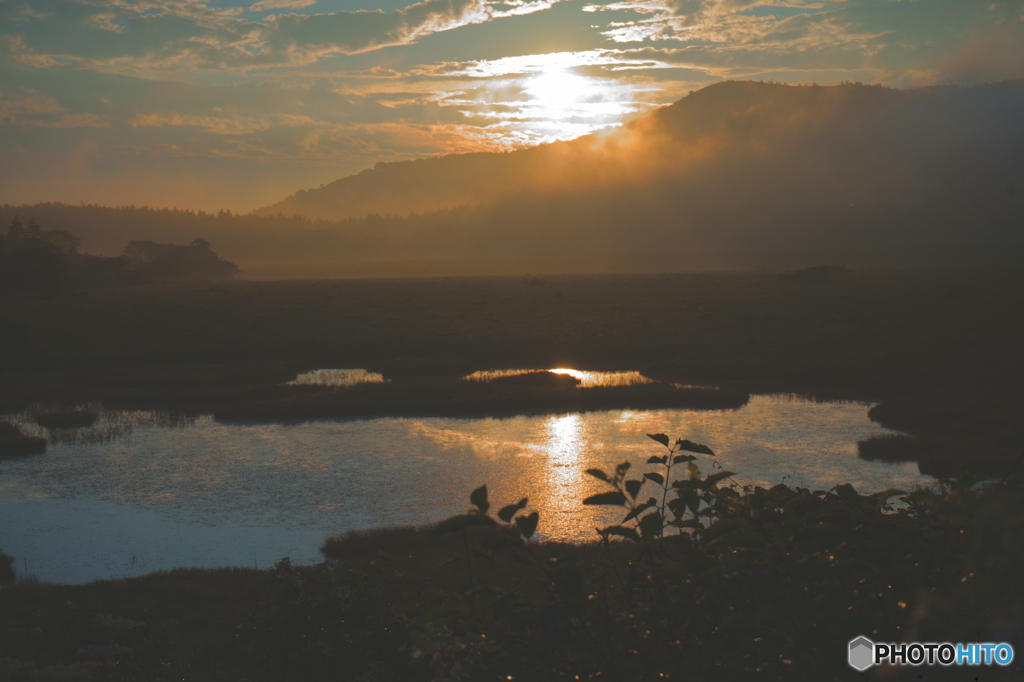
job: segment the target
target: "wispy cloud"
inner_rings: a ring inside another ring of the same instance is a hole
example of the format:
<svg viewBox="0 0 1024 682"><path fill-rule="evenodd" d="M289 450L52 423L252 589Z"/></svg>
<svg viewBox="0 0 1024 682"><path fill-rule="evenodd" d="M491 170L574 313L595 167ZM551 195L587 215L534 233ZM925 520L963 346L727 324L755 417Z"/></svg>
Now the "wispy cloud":
<svg viewBox="0 0 1024 682"><path fill-rule="evenodd" d="M83 112L73 112L59 105L54 98L37 92L31 88L19 93L0 92L0 127L5 126L15 127L21 130L30 130L36 128L66 129L79 128L108 128L112 125L109 117L93 113Z"/></svg>
<svg viewBox="0 0 1024 682"><path fill-rule="evenodd" d="M291 14L269 18L270 29L267 34L271 54L287 55L292 62L309 63L334 54L350 55L412 43L431 34L449 31L463 26L485 23L493 20L528 14L549 9L557 0L517 0L507 3L500 3L487 0L426 0L395 12L363 11L311 15Z"/></svg>
<svg viewBox="0 0 1024 682"><path fill-rule="evenodd" d="M261 12L282 9L300 9L311 6L316 4L317 0L261 0L249 6L249 10L255 12Z"/></svg>
<svg viewBox="0 0 1024 682"><path fill-rule="evenodd" d="M51 13L0 6L0 22L6 18L17 24L27 17L36 20L15 34L19 40L16 52L21 62L43 68L72 63L92 69L146 77L176 72L266 69L309 65L337 55L354 55L413 43L435 33L546 10L560 0L425 0L396 11L364 10L311 14L270 14L259 20L244 19L242 8L214 8L203 2L184 0L157 3L145 0L42 0ZM313 6L316 0L261 0L247 8L253 11L292 10ZM82 32L84 28L105 32L107 37L90 37Z"/></svg>
<svg viewBox="0 0 1024 682"><path fill-rule="evenodd" d="M767 2L760 0L625 0L603 5L587 5L582 9L586 12L631 12L637 14L639 18L610 22L602 33L612 41L622 43L652 41L665 41L744 42L758 39L794 18L807 18L831 7L839 7L843 0L828 2L799 0Z"/></svg>

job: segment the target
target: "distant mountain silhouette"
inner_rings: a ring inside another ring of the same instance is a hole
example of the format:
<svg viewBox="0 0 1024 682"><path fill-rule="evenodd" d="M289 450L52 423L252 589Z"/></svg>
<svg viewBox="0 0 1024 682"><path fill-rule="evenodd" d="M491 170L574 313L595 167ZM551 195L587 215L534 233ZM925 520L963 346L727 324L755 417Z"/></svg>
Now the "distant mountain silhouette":
<svg viewBox="0 0 1024 682"><path fill-rule="evenodd" d="M130 240L185 244L201 233L215 251L255 277L301 277L618 272L742 269L798 270L827 263L852 267L958 265L1024 265L1024 80L967 88L945 87L902 91L866 85L796 86L749 82L726 82L707 87L620 128L571 141L500 154L466 154L388 164L291 197L249 215L51 204L28 207L0 206L0 221L10 220L14 213L34 215L49 227L73 232L90 252L116 256Z"/></svg>
<svg viewBox="0 0 1024 682"><path fill-rule="evenodd" d="M260 215L292 215L328 219L430 212L465 205L483 205L518 197L538 198L596 190L639 191L659 202L658 194L684 195L703 202L847 204L852 203L916 204L937 201L983 201L1024 188L1024 80L966 88L946 87L899 90L856 84L829 86L795 86L757 82L724 82L709 86L620 129L575 140L506 153L478 153L383 164L317 189L302 191L253 213Z"/></svg>

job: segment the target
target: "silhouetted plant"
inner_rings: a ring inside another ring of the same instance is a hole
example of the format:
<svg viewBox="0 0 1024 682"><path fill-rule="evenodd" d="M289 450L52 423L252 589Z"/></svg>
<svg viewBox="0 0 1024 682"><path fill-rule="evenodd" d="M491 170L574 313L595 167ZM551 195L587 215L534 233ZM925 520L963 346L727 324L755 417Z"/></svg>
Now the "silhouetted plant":
<svg viewBox="0 0 1024 682"><path fill-rule="evenodd" d="M505 532L490 535L478 541L474 538L473 542L479 554L493 560L498 552L504 549L523 546L523 540L529 540L536 530L539 519L539 513L535 511L526 515L518 514L527 506L528 498L522 498L519 502L502 507L497 515L497 520L488 514L490 508L487 486L483 485L471 492L470 498L471 508L465 513L451 517L443 521L434 528L431 536L436 537L454 533L460 537L465 553L465 560L469 581L474 582L472 563L473 556L470 552L470 540L467 530L475 528L499 528Z"/></svg>
<svg viewBox="0 0 1024 682"><path fill-rule="evenodd" d="M716 456L708 446L680 438L672 443L667 435L659 433L647 436L667 448L667 455L649 457L647 464L661 465L663 471L645 473L642 478L626 480L625 476L631 466L629 462L619 463L611 477L601 469L588 469L586 473L609 484L614 491L593 495L583 500L583 505L607 505L629 507L622 524L632 522L632 527L618 524L597 530L604 541L613 535L624 537L638 542L643 541L649 542L663 539L666 527L675 528L681 536L685 529L696 531L706 528L700 518L715 516L719 497L737 496L731 488L720 489L717 483L732 476L733 472L723 471L701 478L699 467L694 463L697 458L692 453ZM638 496L644 484L649 481L660 487L660 501L656 495L638 503ZM671 481L673 466L686 463L688 478Z"/></svg>
<svg viewBox="0 0 1024 682"><path fill-rule="evenodd" d="M16 579L16 575L13 566L14 561L12 557L0 551L0 586L10 585L14 583Z"/></svg>
<svg viewBox="0 0 1024 682"><path fill-rule="evenodd" d="M935 542L942 534L960 543L963 534L949 534L949 519L934 516L965 513L964 502L978 499L970 477L946 482L942 491L906 493L892 489L862 496L848 483L823 492L777 485L770 489L739 485L725 469L704 475L696 463L699 455L715 457L710 447L681 438L673 441L664 434L650 434L666 451L646 461L657 470L630 479L631 463L623 461L611 472L593 468L586 473L606 483L611 490L586 497L583 504L624 507L621 523L597 529L606 560L602 563L588 546L547 562L535 558L545 550L543 543L530 554L514 548L508 556L538 567L542 590L529 597L514 583L476 595L490 599L490 609L474 608L446 621L454 633L480 631L527 657L506 656L500 651L458 659L457 669L529 679L639 679L711 675L727 680L757 673L767 679L839 674L846 662L829 648L857 633L896 638L908 622L907 604L922 603L921 590L929 587L953 592L964 588L962 554ZM489 518L485 486L471 494L472 509L443 523L456 534L499 523ZM988 561L987 565L1008 573L1018 560ZM905 505L894 508L887 500L900 495ZM657 487L645 500L641 493L651 483Z"/></svg>

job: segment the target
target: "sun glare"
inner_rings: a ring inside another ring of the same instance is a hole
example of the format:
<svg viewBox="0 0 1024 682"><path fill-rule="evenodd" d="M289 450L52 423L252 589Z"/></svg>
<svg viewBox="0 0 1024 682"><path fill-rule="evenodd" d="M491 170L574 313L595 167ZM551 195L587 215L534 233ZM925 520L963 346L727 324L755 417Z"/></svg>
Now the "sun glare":
<svg viewBox="0 0 1024 682"><path fill-rule="evenodd" d="M572 117L581 113L582 106L596 94L597 87L589 79L562 68L555 68L531 77L525 90L531 98L531 104L541 111L545 117L552 119L563 119Z"/></svg>
<svg viewBox="0 0 1024 682"><path fill-rule="evenodd" d="M484 80L483 87L458 104L467 105L466 115L490 117L496 122L487 128L492 139L537 144L572 139L601 129L621 125L622 119L649 105L635 99L636 86L625 76L605 70L603 75L593 75L593 69L608 65L606 58L595 52L561 52L477 62L465 75Z"/></svg>

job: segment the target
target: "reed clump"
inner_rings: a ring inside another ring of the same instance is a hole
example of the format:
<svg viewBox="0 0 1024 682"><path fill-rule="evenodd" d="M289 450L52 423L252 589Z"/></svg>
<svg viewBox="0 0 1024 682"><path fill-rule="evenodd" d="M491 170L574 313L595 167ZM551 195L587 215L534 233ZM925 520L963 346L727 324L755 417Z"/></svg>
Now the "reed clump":
<svg viewBox="0 0 1024 682"><path fill-rule="evenodd" d="M50 409L32 414L32 418L35 423L47 429L75 429L92 427L99 419L99 415L96 411L84 409Z"/></svg>
<svg viewBox="0 0 1024 682"><path fill-rule="evenodd" d="M46 439L38 436L25 435L18 426L8 421L0 421L0 457L17 457L44 453L47 445Z"/></svg>
<svg viewBox="0 0 1024 682"><path fill-rule="evenodd" d="M938 446L938 442L933 439L925 439L915 436L904 434L884 434L871 437L857 442L859 457L868 461L880 461L894 463L918 461L928 456Z"/></svg>
<svg viewBox="0 0 1024 682"><path fill-rule="evenodd" d="M16 579L16 575L14 569L14 558L4 553L0 549L0 586L12 585Z"/></svg>

